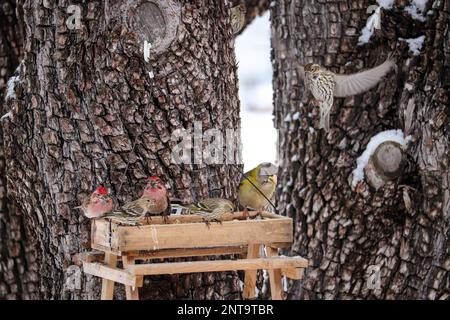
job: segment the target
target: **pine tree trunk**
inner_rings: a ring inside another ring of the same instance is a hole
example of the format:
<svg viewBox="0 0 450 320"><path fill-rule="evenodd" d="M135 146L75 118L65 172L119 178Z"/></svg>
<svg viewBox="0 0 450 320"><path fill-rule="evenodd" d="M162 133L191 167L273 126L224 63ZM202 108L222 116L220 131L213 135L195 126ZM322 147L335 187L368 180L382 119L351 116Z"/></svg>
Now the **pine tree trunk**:
<svg viewBox="0 0 450 320"><path fill-rule="evenodd" d="M450 39L448 30L450 1L429 1L425 13L426 21L413 20L403 9L407 3L403 1L390 10L382 10L381 30L376 30L368 44L358 46L358 39L369 15L366 11L371 2L353 0L349 2L293 0L278 0L272 10L272 29L276 126L279 130L280 173L278 195L278 207L295 221L295 242L290 253L310 258L311 265L302 281L289 283L289 299L450 299L450 223L449 127L448 108L450 101ZM318 127L318 110L310 104L311 98L295 69L296 63L316 62L335 72L349 73L379 65L395 49L400 55L397 72L389 74L383 82L369 92L352 98L336 99L331 113L331 131L327 134ZM370 138L379 132L388 129L400 129L412 138L406 150L407 164L402 175L376 190L364 180L355 189L350 186L352 170L356 167L356 160L365 149ZM416 38L422 35L426 36L420 54L414 56L403 39ZM380 288L368 286L367 280L374 279L371 275L379 267Z"/></svg>
<svg viewBox="0 0 450 320"><path fill-rule="evenodd" d="M172 132L183 127L190 130L195 121L200 121L204 130L215 128L224 133L226 128L239 131L239 106L233 38L231 33L228 2L199 0L184 4L174 1L155 1L159 6L149 3L137 7L142 1L88 1L70 8L54 1L28 1L24 2L25 48L24 60L15 87L16 98L7 99L4 109L12 112L12 116L2 122L4 148L6 161L7 195L9 203L17 208L17 218L11 211L3 213L1 255L0 298L91 299L99 297L99 282L97 278L83 276L79 286L68 285L67 278L80 267L79 253L90 250L90 227L78 210L73 209L99 184L110 186L117 196L120 203L138 196L146 177L155 174L167 181L172 196L187 201L207 196L221 196L234 199L243 167L228 159L232 164L174 164L171 159L171 150L175 144L171 139ZM147 277L141 293L142 298L192 298L203 299L240 298L240 291L236 272L201 275ZM144 56L144 41L152 42L147 63ZM80 26L76 19L77 7L81 14Z"/></svg>

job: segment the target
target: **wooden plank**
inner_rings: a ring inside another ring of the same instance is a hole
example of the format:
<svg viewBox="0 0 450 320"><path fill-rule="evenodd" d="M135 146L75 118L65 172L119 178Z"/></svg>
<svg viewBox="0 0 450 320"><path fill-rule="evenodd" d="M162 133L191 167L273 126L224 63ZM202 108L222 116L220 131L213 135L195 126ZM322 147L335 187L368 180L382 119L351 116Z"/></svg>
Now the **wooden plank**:
<svg viewBox="0 0 450 320"><path fill-rule="evenodd" d="M291 279L298 280L302 279L304 273L304 269L302 268L293 268L291 269L281 269L281 275Z"/></svg>
<svg viewBox="0 0 450 320"><path fill-rule="evenodd" d="M269 243L265 242L264 244L265 246L269 246L275 248L290 248L292 246L292 242L273 242Z"/></svg>
<svg viewBox="0 0 450 320"><path fill-rule="evenodd" d="M102 285L101 300L111 300L113 299L114 287L114 283L113 279L108 279L104 277L102 277ZM115 268L117 263L117 256L110 253L106 253L105 255L105 259L104 261L106 266L108 266L112 268ZM89 269L90 265L85 265L83 262L83 268L85 273L90 273L89 271L95 272L96 268L91 268L92 270ZM97 275L93 273L92 273L90 274Z"/></svg>
<svg viewBox="0 0 450 320"><path fill-rule="evenodd" d="M104 219L92 219L91 226L91 248L103 251L111 252L117 254L115 255L121 254L119 253L117 240L118 242L117 232L120 226Z"/></svg>
<svg viewBox="0 0 450 320"><path fill-rule="evenodd" d="M85 273L89 274L103 278L103 282L111 283L111 287L106 287L102 284L102 299L104 300L108 300L112 299L112 294L114 287L115 282L135 287L139 286L139 282L136 276L122 269L116 267L108 266L103 263L95 262L83 262L83 269ZM106 299L103 299L104 295Z"/></svg>
<svg viewBox="0 0 450 320"><path fill-rule="evenodd" d="M126 295L126 299L129 300L139 300L138 286L132 286L126 285L125 287ZM122 259L124 269L127 271L129 266L135 264L135 262L134 258L127 256L123 256Z"/></svg>
<svg viewBox="0 0 450 320"><path fill-rule="evenodd" d="M183 257L206 256L225 255L246 253L247 251L246 246L231 246L227 247L200 248L188 249L190 248L166 249L154 251L141 252L135 252L127 253L127 255L132 256L137 260L144 260L162 258L178 258Z"/></svg>
<svg viewBox="0 0 450 320"><path fill-rule="evenodd" d="M269 269L268 271L269 275L271 292L271 296L272 300L282 300L283 291L282 288L281 272L281 268L279 268L274 269ZM266 247L266 253L269 258L278 256L278 248ZM286 258L282 258L280 259L284 259Z"/></svg>
<svg viewBox="0 0 450 320"><path fill-rule="evenodd" d="M126 253L127 256L132 257L136 260L143 260L163 258L178 258L183 257L206 256L222 255L239 254L239 255L247 253L247 246L230 246L228 247L198 248L190 249L181 248L179 249L166 249L154 251L130 251ZM91 252L84 252L79 254L82 261L89 262L99 262L104 260L104 252L100 251L93 251ZM118 260L121 260L121 256L118 256Z"/></svg>
<svg viewBox="0 0 450 320"><path fill-rule="evenodd" d="M256 279L257 275L257 270L246 270L245 273L244 285L243 296L244 299L254 298L255 296ZM259 256L260 244L250 244L248 247L247 259L251 259L258 258Z"/></svg>
<svg viewBox="0 0 450 320"><path fill-rule="evenodd" d="M187 215L170 215L166 221L160 216L152 217L150 221L143 217L139 222L145 225L175 224L196 223L200 223L204 222L203 218L199 215L193 214ZM257 217L257 211L249 211L248 217L244 215L244 214L241 210L240 212L226 213L221 217L222 221L242 220L246 220L248 218L253 218ZM262 212L261 215L268 219L290 219L284 216L278 215L268 212Z"/></svg>
<svg viewBox="0 0 450 320"><path fill-rule="evenodd" d="M224 246L245 245L261 241L261 243L280 242L292 242L292 219L267 219L262 220L229 221L221 223L221 225L213 223L208 229L205 224L194 223L178 225L173 224L161 225L149 225L138 227L119 227L117 232L112 235L118 244L117 250L124 252L128 251L143 250L151 250L175 248L184 248L205 247Z"/></svg>
<svg viewBox="0 0 450 320"><path fill-rule="evenodd" d="M127 270L136 275L147 275L170 274L185 273L208 272L216 272L234 270L280 269L297 268L301 267L304 268L308 265L308 261L305 259L300 257L284 258L277 257L273 258L263 258L253 259L231 260L203 261L186 262L164 263L142 264L129 266Z"/></svg>

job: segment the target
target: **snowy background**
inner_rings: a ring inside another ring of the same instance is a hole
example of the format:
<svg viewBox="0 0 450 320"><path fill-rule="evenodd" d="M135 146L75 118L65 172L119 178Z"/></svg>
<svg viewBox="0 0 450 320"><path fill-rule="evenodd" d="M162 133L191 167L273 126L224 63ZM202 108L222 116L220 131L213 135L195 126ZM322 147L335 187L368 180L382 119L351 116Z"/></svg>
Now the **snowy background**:
<svg viewBox="0 0 450 320"><path fill-rule="evenodd" d="M242 153L244 164L244 170L247 171L262 162L269 162L276 163L276 147L277 133L273 126L272 83L272 69L270 57L270 32L269 11L262 16L255 19L236 40L236 58L238 62L239 92L241 103L241 130L243 148Z"/></svg>

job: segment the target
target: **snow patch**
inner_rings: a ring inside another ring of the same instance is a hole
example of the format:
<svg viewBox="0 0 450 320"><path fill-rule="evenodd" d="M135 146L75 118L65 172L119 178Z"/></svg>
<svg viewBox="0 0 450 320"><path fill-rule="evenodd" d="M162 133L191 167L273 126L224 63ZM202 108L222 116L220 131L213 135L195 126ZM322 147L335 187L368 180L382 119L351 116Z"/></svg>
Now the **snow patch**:
<svg viewBox="0 0 450 320"><path fill-rule="evenodd" d="M13 76L8 80L7 85L5 100L6 102L8 99L12 99L16 98L15 90L15 86L18 81L19 83L19 76Z"/></svg>
<svg viewBox="0 0 450 320"><path fill-rule="evenodd" d="M290 122L292 119L291 115L289 114L288 113L284 119L284 122Z"/></svg>
<svg viewBox="0 0 450 320"><path fill-rule="evenodd" d="M244 282L241 280L239 280L240 290L242 292L244 288Z"/></svg>
<svg viewBox="0 0 450 320"><path fill-rule="evenodd" d="M283 276L282 280L283 288L284 292L287 292L288 290L288 280L286 276Z"/></svg>
<svg viewBox="0 0 450 320"><path fill-rule="evenodd" d="M423 44L425 37L424 35L423 35L416 38L406 39L400 38L400 40L403 40L407 42L409 47L409 49L412 53L412 54L416 56L420 54L420 51L423 45Z"/></svg>
<svg viewBox="0 0 450 320"><path fill-rule="evenodd" d="M144 43L144 58L145 62L149 62L150 52L150 50L152 46L153 45L145 40Z"/></svg>
<svg viewBox="0 0 450 320"><path fill-rule="evenodd" d="M427 20L425 16L426 14L425 10L426 4L428 0L412 0L410 5L404 8L404 11L410 14L412 18L423 22L423 21Z"/></svg>
<svg viewBox="0 0 450 320"><path fill-rule="evenodd" d="M292 116L292 120L294 120L294 121L299 119L300 118L300 114L301 113L297 112Z"/></svg>
<svg viewBox="0 0 450 320"><path fill-rule="evenodd" d="M7 119L8 118L12 118L12 112L9 112L7 113L0 118L0 120Z"/></svg>
<svg viewBox="0 0 450 320"><path fill-rule="evenodd" d="M357 167L353 170L352 187L356 186L358 182L364 179L364 169L368 163L371 156L378 146L382 143L388 141L393 141L398 143L403 146L405 146L411 138L410 136L404 137L402 130L398 129L394 129L390 130L384 131L377 134L371 138L365 150L362 154L357 160Z"/></svg>
<svg viewBox="0 0 450 320"><path fill-rule="evenodd" d="M381 7L385 9L391 9L393 5L394 1L395 0L377 0L377 2L380 6Z"/></svg>
<svg viewBox="0 0 450 320"><path fill-rule="evenodd" d="M369 42L370 39L375 29L380 29L381 27L381 10L379 6L375 11L368 19L365 26L362 31L360 36L358 40L358 45L362 45Z"/></svg>
<svg viewBox="0 0 450 320"><path fill-rule="evenodd" d="M365 27L361 30L361 35L358 40L358 45L362 45L368 43L375 29L381 29L381 8L387 10L392 8L394 0L377 0L378 6L374 5L367 7L367 13L375 12L368 18Z"/></svg>
<svg viewBox="0 0 450 320"><path fill-rule="evenodd" d="M264 295L267 291L269 289L267 288L267 284L269 281L269 276L267 270L263 270L263 286L261 290L261 291Z"/></svg>

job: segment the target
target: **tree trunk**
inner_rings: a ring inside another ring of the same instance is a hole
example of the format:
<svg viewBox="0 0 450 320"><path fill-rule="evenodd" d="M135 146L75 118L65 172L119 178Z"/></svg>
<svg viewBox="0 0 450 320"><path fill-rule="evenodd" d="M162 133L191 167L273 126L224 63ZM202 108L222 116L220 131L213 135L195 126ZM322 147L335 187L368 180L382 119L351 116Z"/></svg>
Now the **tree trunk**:
<svg viewBox="0 0 450 320"><path fill-rule="evenodd" d="M167 181L172 196L188 202L206 196L221 196L235 199L242 168L231 159L227 159L230 164L175 164L171 159L171 151L176 143L171 138L172 132L183 127L189 130L197 120L204 130L215 128L224 133L227 128L239 131L239 106L233 38L230 26L229 3L219 0L199 0L181 4L174 1L157 1L140 5L141 1L91 1L71 6L52 1L28 1L24 2L25 54L19 77L15 84L15 98L7 99L5 109L12 112L12 116L2 121L6 168L8 202L17 207L17 219L8 212L2 224L1 274L8 275L0 278L1 298L87 299L98 298L98 278L82 276L82 281L74 286L69 280L74 272L79 272L79 253L90 249L90 227L81 214L74 208L99 184L110 186L120 203L138 196L147 176L155 174ZM215 299L241 297L236 272L201 275L147 277L140 295L144 298L182 298ZM149 53L145 48L144 42L152 43Z"/></svg>
<svg viewBox="0 0 450 320"><path fill-rule="evenodd" d="M0 297L15 298L19 293L20 287L16 284L20 283L20 274L21 268L25 263L24 256L20 254L21 246L21 234L22 218L17 212L12 203L8 202L7 195L6 166L3 144L2 131L2 127L3 121L0 120ZM3 1L0 7L0 117L5 113L3 103L8 80L13 74L23 56L23 42L22 25L18 15L20 10L16 11L16 2L13 0Z"/></svg>
<svg viewBox="0 0 450 320"><path fill-rule="evenodd" d="M279 130L279 144L280 172L278 194L278 209L295 220L295 242L290 253L301 255L310 260L311 266L307 271L304 280L290 283L288 298L294 299L450 299L450 263L449 138L448 107L450 103L450 39L448 30L450 1L428 1L424 16L426 21L413 20L404 10L406 3L397 1L393 9L382 9L381 29L375 31L368 44L358 45L358 39L369 15L367 11L369 1L336 2L332 1L278 0L272 9L272 29L276 126ZM379 65L394 49L399 53L398 70L369 92L352 98L336 99L331 113L331 129L328 134L318 128L318 110L310 104L311 97L293 66L314 61L335 72L349 73ZM356 166L356 160L365 149L370 138L379 132L388 129L400 129L412 138L406 150L407 164L402 175L376 190L363 180L353 189L350 183L352 171ZM426 36L420 54L414 56L403 39L417 38L422 35Z"/></svg>

